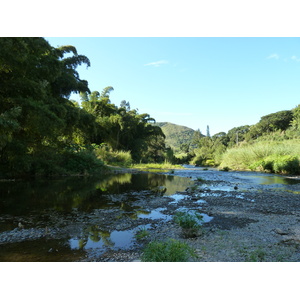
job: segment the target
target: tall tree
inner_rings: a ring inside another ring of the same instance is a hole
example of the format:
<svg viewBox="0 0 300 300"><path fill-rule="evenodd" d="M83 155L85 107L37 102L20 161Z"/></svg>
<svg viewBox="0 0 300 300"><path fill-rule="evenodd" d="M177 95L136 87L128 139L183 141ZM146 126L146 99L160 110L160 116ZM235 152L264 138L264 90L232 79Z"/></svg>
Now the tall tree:
<svg viewBox="0 0 300 300"><path fill-rule="evenodd" d="M158 148L164 149L164 145L157 137L159 136L164 138L161 128L151 125L156 121L147 114L139 114L137 110L131 109L129 102L123 100L119 107L111 103L109 96L113 88L110 86L103 89L104 90L100 93L96 91L89 95L86 93L81 93L82 106L84 110L92 114L95 118L98 125L98 142L104 142L110 145L113 150L119 150L130 151L134 160L139 161L142 157L149 156L146 152L152 153L156 157L158 152Z"/></svg>
<svg viewBox="0 0 300 300"><path fill-rule="evenodd" d="M54 48L43 38L0 38L0 104L0 114L2 119L2 125L0 131L6 131L5 136L9 136L6 143L2 143L0 157L2 167L12 172L17 170L25 172L33 169L38 157L41 161L46 161L45 156L49 152L58 153L65 146L64 136L71 134L79 120L79 109L69 99L71 92L89 92L87 81L80 79L75 67L83 63L90 65L88 58L78 54L74 46L66 46L59 48ZM3 122L10 118L11 125L9 129ZM64 58L65 53L73 53L71 57Z"/></svg>
<svg viewBox="0 0 300 300"><path fill-rule="evenodd" d="M209 124L208 126L207 124L206 135L207 137L211 137L210 134Z"/></svg>

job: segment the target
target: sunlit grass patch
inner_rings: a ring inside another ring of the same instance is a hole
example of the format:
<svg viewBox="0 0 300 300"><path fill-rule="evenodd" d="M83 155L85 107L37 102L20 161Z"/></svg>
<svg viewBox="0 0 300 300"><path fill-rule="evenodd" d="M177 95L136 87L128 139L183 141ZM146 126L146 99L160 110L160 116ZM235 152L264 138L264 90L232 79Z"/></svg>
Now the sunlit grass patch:
<svg viewBox="0 0 300 300"><path fill-rule="evenodd" d="M195 250L187 244L187 243L172 239L163 242L155 241L149 243L145 248L141 257L142 261L147 262L186 262L196 257Z"/></svg>
<svg viewBox="0 0 300 300"><path fill-rule="evenodd" d="M247 144L243 146L229 149L224 153L222 162L219 168L229 168L237 170L269 171L275 173L283 173L300 174L300 144L299 140L286 140L284 141L262 141L251 144Z"/></svg>
<svg viewBox="0 0 300 300"><path fill-rule="evenodd" d="M131 168L142 169L164 169L168 170L169 169L183 169L185 168L180 165L176 165L167 162L163 163L156 163L138 164L133 164L132 163Z"/></svg>

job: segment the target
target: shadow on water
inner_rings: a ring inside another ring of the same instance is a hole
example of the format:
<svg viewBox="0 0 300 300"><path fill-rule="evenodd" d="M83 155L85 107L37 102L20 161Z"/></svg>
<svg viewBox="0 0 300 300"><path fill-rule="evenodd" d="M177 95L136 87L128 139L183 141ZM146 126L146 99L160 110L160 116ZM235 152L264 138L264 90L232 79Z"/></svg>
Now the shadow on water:
<svg viewBox="0 0 300 300"><path fill-rule="evenodd" d="M2 244L0 250L0 261L73 261L78 260L84 256L82 250L98 248L100 255L106 248L117 249L128 249L133 245L136 229L124 230L118 230L118 228L111 228L107 230L101 227L102 221L97 221L106 218L106 212L118 210L118 218L142 218L155 219L167 217L159 211L149 211L142 207L135 205L135 201L143 197L168 196L185 190L191 183L190 179L181 177L151 173L135 174L127 173L121 174L107 175L103 177L73 177L45 180L0 182L0 243L2 242L1 237L15 231L20 221L25 225L25 229L38 229L50 227L64 227L66 221L77 226L81 222L84 226L77 228L73 235L63 239L40 238L35 240L26 240L16 243ZM16 234L22 234L20 229Z"/></svg>

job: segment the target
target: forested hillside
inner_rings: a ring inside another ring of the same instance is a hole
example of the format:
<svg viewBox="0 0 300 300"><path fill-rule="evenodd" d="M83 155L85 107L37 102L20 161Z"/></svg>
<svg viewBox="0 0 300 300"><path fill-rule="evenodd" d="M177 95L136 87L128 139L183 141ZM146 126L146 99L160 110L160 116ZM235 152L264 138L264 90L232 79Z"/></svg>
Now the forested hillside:
<svg viewBox="0 0 300 300"><path fill-rule="evenodd" d="M166 146L171 147L174 151L179 151L184 145L191 144L193 140L195 132L193 129L183 126L167 122L156 122L155 125L159 126L162 130L166 138L165 139Z"/></svg>

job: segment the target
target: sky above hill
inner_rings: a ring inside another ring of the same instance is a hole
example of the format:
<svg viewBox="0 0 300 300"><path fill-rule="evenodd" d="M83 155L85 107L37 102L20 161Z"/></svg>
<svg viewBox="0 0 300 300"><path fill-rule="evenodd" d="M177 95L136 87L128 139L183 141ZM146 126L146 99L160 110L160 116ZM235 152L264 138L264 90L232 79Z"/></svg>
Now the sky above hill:
<svg viewBox="0 0 300 300"><path fill-rule="evenodd" d="M115 89L111 94L112 103L119 105L122 100L129 101L132 109L137 108L140 113L148 113L158 122L169 122L189 127L195 130L200 129L205 135L208 124L212 135L222 131L226 132L234 127L254 124L258 122L262 116L282 110L289 110L300 104L300 38L277 37L137 37L45 37L54 48L61 45L74 45L79 53L86 56L91 60L91 67L82 66L78 67L80 78L88 80L90 91L100 91L107 86L111 86ZM78 95L72 95L72 99L79 100Z"/></svg>

